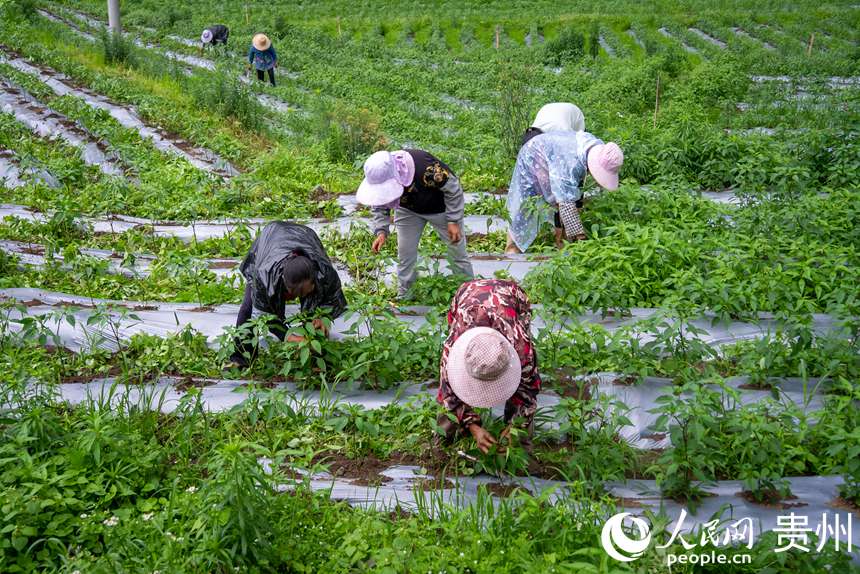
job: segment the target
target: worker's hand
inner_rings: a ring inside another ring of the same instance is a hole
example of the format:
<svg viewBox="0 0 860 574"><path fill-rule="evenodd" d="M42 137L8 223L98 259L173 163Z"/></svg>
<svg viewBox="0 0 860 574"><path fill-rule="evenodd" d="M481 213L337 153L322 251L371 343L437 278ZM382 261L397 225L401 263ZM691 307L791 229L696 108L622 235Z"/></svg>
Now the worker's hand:
<svg viewBox="0 0 860 574"><path fill-rule="evenodd" d="M291 334L286 337L286 342L293 343L301 343L306 341L305 337L299 335Z"/></svg>
<svg viewBox="0 0 860 574"><path fill-rule="evenodd" d="M460 242L462 235L460 225L456 223L448 223L447 227L448 235L449 239L452 244L456 244Z"/></svg>
<svg viewBox="0 0 860 574"><path fill-rule="evenodd" d="M328 336L329 330L322 319L318 318L312 321L313 327L318 330L324 333L325 336Z"/></svg>
<svg viewBox="0 0 860 574"><path fill-rule="evenodd" d="M489 453L489 448L498 443L492 434L479 425L475 424L471 424L468 428L473 437L476 442L478 449L485 454Z"/></svg>
<svg viewBox="0 0 860 574"><path fill-rule="evenodd" d="M374 240L372 244L372 251L375 253L379 253L386 240L386 233L379 233Z"/></svg>
<svg viewBox="0 0 860 574"><path fill-rule="evenodd" d="M555 242L556 248L560 250L563 249L564 245L565 236L563 228L555 228L554 230Z"/></svg>

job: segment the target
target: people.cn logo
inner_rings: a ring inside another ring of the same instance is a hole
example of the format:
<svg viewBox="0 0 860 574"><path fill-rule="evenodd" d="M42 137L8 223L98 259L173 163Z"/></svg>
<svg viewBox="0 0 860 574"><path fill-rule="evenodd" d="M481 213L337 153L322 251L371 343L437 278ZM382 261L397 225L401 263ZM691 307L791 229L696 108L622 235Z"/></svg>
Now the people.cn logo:
<svg viewBox="0 0 860 574"><path fill-rule="evenodd" d="M602 530L601 537L602 546L609 556L620 562L631 562L642 556L647 549L651 541L651 534L649 526L643 519L634 516L628 512L615 514L607 521ZM623 521L628 518L636 528L639 538L635 539L630 538L623 528Z"/></svg>

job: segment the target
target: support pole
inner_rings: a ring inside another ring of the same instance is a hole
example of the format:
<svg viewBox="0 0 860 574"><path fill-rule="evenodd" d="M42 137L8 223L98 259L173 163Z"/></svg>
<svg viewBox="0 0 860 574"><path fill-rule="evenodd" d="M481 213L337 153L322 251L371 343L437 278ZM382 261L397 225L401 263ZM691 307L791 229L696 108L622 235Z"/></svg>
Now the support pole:
<svg viewBox="0 0 860 574"><path fill-rule="evenodd" d="M108 10L108 16L109 28L113 34L122 34L121 24L119 0L107 0Z"/></svg>

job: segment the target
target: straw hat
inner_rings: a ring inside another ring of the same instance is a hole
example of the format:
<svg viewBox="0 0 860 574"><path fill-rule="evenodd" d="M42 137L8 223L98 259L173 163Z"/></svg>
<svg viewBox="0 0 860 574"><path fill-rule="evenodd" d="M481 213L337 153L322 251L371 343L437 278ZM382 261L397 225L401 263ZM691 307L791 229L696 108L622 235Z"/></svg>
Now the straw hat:
<svg viewBox="0 0 860 574"><path fill-rule="evenodd" d="M267 35L261 33L257 33L253 38L252 43L254 47L258 50L263 51L267 50L271 46L271 42Z"/></svg>
<svg viewBox="0 0 860 574"><path fill-rule="evenodd" d="M616 143L611 142L604 144L597 145L588 150L587 164L588 170L598 184L606 190L614 190L618 188L619 179L618 172L623 164L624 158L622 150Z"/></svg>
<svg viewBox="0 0 860 574"><path fill-rule="evenodd" d="M500 332L488 327L475 327L466 331L455 341L448 355L447 371L449 382L454 392L461 401L473 407L485 408L502 405L514 394L519 385L521 377L521 364L515 348Z"/></svg>

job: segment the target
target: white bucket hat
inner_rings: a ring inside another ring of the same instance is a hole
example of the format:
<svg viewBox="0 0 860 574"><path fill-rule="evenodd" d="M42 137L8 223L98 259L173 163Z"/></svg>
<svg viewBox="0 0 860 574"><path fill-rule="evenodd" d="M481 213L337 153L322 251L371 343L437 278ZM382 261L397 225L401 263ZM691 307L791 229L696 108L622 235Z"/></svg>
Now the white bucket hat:
<svg viewBox="0 0 860 574"><path fill-rule="evenodd" d="M373 154L367 159L364 165L365 178L361 183L356 194L357 201L361 204L373 207L390 204L401 197L404 191L404 187L411 185L414 177L415 167L413 158L408 152L401 150L392 153L385 151L380 151Z"/></svg>
<svg viewBox="0 0 860 574"><path fill-rule="evenodd" d="M461 401L473 407L486 408L502 405L514 394L520 383L522 369L518 355L512 344L499 332L489 327L474 327L464 332L455 342L449 351L447 367L448 379L453 391Z"/></svg>
<svg viewBox="0 0 860 574"><path fill-rule="evenodd" d="M212 42L213 35L211 31L212 30L206 29L202 32L201 36L201 40L203 44Z"/></svg>
<svg viewBox="0 0 860 574"><path fill-rule="evenodd" d="M619 180L619 172L624 160L624 156L620 147L616 143L610 142L608 143L594 146L588 151L587 164L588 170L598 184L606 190L614 190L618 188Z"/></svg>

